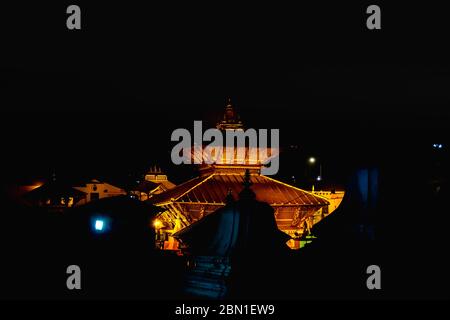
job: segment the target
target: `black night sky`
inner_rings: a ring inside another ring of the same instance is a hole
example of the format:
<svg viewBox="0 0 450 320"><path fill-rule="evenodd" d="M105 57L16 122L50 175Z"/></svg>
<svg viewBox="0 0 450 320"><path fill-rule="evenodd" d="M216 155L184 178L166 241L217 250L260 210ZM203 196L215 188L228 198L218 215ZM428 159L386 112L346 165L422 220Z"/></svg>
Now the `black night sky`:
<svg viewBox="0 0 450 320"><path fill-rule="evenodd" d="M281 129L283 146L298 145L307 153L318 153L328 158L337 153L348 154L351 160L356 155L345 152L358 149L357 155L363 154L372 142L396 149L400 144L420 148L417 142L443 140L448 120L450 69L445 60L444 22L436 17L425 24L415 24L413 16L431 14L421 7L389 8L383 16L386 31L371 33L364 29L364 16L357 14L364 6L327 5L329 10L325 10L319 5L305 5L300 8L270 8L266 6L249 10L240 6L226 5L215 7L204 13L198 7L173 10L163 4L137 10L134 6L89 4L83 21L84 29L75 34L65 29L64 17L56 14L66 6L30 5L19 17L10 15L3 20L5 35L1 74L2 136L9 138L4 142L5 155L7 176L45 175L55 170L64 174L113 175L142 170L148 165L167 162L172 129L180 127L192 128L193 120L204 120L213 125L222 112L226 99L230 96L248 127ZM341 143L332 143L329 137L338 133ZM407 22L399 22L397 15L408 16Z"/></svg>
<svg viewBox="0 0 450 320"><path fill-rule="evenodd" d="M391 216L394 210L380 214L379 227L387 227L381 233L386 241L399 240L402 245L407 242L411 231L423 228L422 212L433 200L429 186L436 179L442 182L444 196L448 194L448 161L450 110L450 65L447 45L449 30L444 10L419 6L386 6L383 10L383 29L372 33L365 28L364 5L336 4L301 5L297 7L266 5L255 7L224 3L215 5L133 4L79 4L85 11L82 31L70 33L65 26L65 9L68 3L14 5L0 12L0 93L1 179L4 186L49 178L52 173L69 181L83 181L94 178L114 182L123 182L130 175L143 174L153 165L161 166L173 182L180 183L197 175L195 169L175 166L170 162L171 134L175 128L193 129L193 120L202 120L212 127L222 114L228 97L232 101L247 128L279 128L282 152L278 179L291 183L291 177L296 176L300 187L310 186L301 182L307 157L316 156L323 162L325 180L345 187L351 173L362 167L380 167L385 195L384 208L402 209L400 201L417 189L418 204L407 223L404 215ZM445 228L441 224L433 229L436 248L427 252L422 260L434 258L442 252ZM433 210L441 211L449 206L440 199ZM431 146L440 142L445 148L437 153ZM414 261L415 251L407 249L408 259ZM400 245L385 255L396 256ZM423 262L415 270L430 267ZM422 280L424 290L432 289ZM438 216L445 222L449 217Z"/></svg>
<svg viewBox="0 0 450 320"><path fill-rule="evenodd" d="M173 81L149 71L149 65L143 64L143 69L134 71L44 70L35 66L8 68L2 71L2 103L4 107L2 131L2 136L9 137L3 143L6 177L11 179L49 176L53 171L71 178L97 176L116 179L131 173L140 173L155 163L175 174L174 179L184 180L183 171L170 164L171 132L177 128L186 128L193 131L193 120L203 120L212 127L221 115L227 98L231 98L247 127L260 128L280 128L282 148L286 151L292 145L299 146L299 156L317 155L329 162L332 174L342 168L370 160L372 151L380 147L387 158L393 159L405 149L412 153L420 153L433 143L446 141L447 109L450 98L446 85L450 83L450 69L441 66L369 64L333 65L302 65L298 71L257 73L226 72L203 78L203 73L173 75ZM280 173L290 177L301 164L291 163L289 152L284 152Z"/></svg>

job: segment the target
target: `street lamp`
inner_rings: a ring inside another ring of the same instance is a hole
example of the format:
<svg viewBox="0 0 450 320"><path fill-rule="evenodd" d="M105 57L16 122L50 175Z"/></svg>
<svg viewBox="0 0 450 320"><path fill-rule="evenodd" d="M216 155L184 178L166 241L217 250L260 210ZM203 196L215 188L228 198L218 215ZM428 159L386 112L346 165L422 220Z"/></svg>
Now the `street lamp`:
<svg viewBox="0 0 450 320"><path fill-rule="evenodd" d="M159 219L155 219L153 224L155 228L155 229L159 229L163 226L161 221Z"/></svg>
<svg viewBox="0 0 450 320"><path fill-rule="evenodd" d="M164 247L164 243L162 240L161 232L161 228L164 226L161 220L157 219L156 218L153 222L153 224L155 231L155 245L156 245L160 248L158 249L163 249Z"/></svg>
<svg viewBox="0 0 450 320"><path fill-rule="evenodd" d="M96 217L91 217L91 228L94 233L99 234L106 233L110 231L111 226L111 222L110 218L103 216L94 216Z"/></svg>
<svg viewBox="0 0 450 320"><path fill-rule="evenodd" d="M316 178L315 180L318 181L322 181L322 165L323 164L319 163L319 174ZM318 160L314 157L310 157L308 160L308 162L310 165L314 165L317 161Z"/></svg>

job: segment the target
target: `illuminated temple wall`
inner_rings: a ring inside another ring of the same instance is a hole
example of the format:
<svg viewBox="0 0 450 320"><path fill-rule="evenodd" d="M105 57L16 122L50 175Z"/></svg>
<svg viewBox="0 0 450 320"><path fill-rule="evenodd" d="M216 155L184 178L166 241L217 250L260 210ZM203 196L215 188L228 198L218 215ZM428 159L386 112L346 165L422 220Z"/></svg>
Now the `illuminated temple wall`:
<svg viewBox="0 0 450 320"><path fill-rule="evenodd" d="M274 213L278 228L292 237L298 239L306 230L311 228L315 221L314 217L322 212L321 207L300 208L296 206L284 206L272 206L274 209ZM224 205L211 205L177 204L179 203L163 206L166 210L159 217L163 222L172 228L165 231L171 234L185 227L222 207ZM292 249L296 249L300 248L300 244L299 240L292 240L287 243ZM168 239L173 247L164 247L167 249L177 249L175 239Z"/></svg>
<svg viewBox="0 0 450 320"><path fill-rule="evenodd" d="M201 171L201 175L167 192L156 196L152 199L154 204L166 210L158 216L164 226L160 232L165 238L224 206L227 192L231 192L232 195L238 195L241 189L245 170L234 166L225 168L205 168ZM288 244L293 249L301 248L299 238L308 234L313 225L325 218L337 208L343 199L344 192L319 191L309 192L259 174L256 171L250 175L252 183L251 189L255 192L257 200L268 203L273 209L278 228L293 238ZM165 249L176 249L176 242L172 239L161 239L170 241L170 245L164 244Z"/></svg>

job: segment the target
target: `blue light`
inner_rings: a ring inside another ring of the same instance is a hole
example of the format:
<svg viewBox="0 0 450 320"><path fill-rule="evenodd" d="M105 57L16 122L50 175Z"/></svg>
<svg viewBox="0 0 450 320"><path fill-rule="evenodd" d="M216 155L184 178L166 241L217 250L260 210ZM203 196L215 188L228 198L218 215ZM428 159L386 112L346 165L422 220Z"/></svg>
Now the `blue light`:
<svg viewBox="0 0 450 320"><path fill-rule="evenodd" d="M103 220L99 220L99 219L95 221L95 225L94 226L95 230L100 231L102 231L104 227L104 222Z"/></svg>
<svg viewBox="0 0 450 320"><path fill-rule="evenodd" d="M91 219L90 224L92 232L97 233L106 233L110 231L111 226L111 222L109 217L103 216L92 216Z"/></svg>

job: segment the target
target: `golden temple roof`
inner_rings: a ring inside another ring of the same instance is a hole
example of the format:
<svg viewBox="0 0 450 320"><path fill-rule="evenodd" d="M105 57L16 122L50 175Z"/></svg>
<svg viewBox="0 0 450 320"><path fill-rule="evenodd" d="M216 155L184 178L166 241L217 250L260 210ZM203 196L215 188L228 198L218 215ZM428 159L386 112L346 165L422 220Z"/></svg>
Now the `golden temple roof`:
<svg viewBox="0 0 450 320"><path fill-rule="evenodd" d="M208 175L204 175L190 180L174 188L165 192L154 196L149 201L156 205L162 205L170 203L183 203L206 204L224 205L226 197L229 191L236 197L243 188L244 176L241 172L231 173L215 172ZM251 188L256 195L256 200L265 202L272 206L325 206L329 204L326 198L315 195L309 192L265 176L257 174L250 174Z"/></svg>

